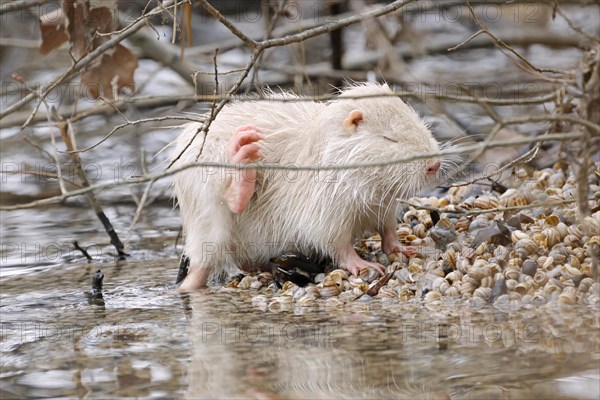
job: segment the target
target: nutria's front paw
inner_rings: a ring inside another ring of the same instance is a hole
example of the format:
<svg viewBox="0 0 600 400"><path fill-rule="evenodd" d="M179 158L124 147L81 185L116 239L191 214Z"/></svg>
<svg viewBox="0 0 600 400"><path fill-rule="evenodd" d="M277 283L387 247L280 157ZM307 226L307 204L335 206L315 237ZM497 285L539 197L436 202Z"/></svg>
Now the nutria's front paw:
<svg viewBox="0 0 600 400"><path fill-rule="evenodd" d="M231 163L249 164L257 160L261 157L259 145L255 143L263 138L256 127L250 125L246 125L239 128L230 141L229 146L229 157ZM250 169L248 170L237 170L225 192L224 197L231 212L236 213L242 212L246 207L254 192L256 180L256 170Z"/></svg>
<svg viewBox="0 0 600 400"><path fill-rule="evenodd" d="M382 249L385 254L400 253L404 254L405 256L409 257L416 252L416 247L412 246L403 246L397 237L395 230L386 228L382 236Z"/></svg>
<svg viewBox="0 0 600 400"><path fill-rule="evenodd" d="M351 263L340 263L339 267L348 271L353 275L359 276L361 270L370 268L374 268L380 275L384 275L385 271L384 267L380 264L363 260L359 258L360 261L356 261Z"/></svg>
<svg viewBox="0 0 600 400"><path fill-rule="evenodd" d="M367 261L360 258L356 252L351 244L348 244L343 250L339 252L338 261L339 259L339 267L347 270L352 274L358 276L361 270L366 269L370 267L375 269L382 275L384 275L384 267L377 263Z"/></svg>
<svg viewBox="0 0 600 400"><path fill-rule="evenodd" d="M408 257L418 252L416 246L403 246L399 241L396 243L389 244L384 242L382 245L382 249L384 253L388 255L394 253L401 253Z"/></svg>

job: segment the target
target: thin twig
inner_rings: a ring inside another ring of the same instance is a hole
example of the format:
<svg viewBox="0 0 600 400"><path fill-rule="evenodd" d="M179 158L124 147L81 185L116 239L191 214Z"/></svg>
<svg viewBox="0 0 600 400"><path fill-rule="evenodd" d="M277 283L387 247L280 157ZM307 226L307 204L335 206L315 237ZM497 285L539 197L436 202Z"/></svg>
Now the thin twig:
<svg viewBox="0 0 600 400"><path fill-rule="evenodd" d="M257 42L252 39L246 35L235 25L226 18L216 9L209 3L205 0L198 0L201 6L228 29L236 36L249 48L253 50L257 49Z"/></svg>
<svg viewBox="0 0 600 400"><path fill-rule="evenodd" d="M204 122L204 118L190 117L182 117L165 116L161 117L156 117L143 119L132 121L128 120L124 123L116 126L108 133L104 137L94 144L88 147L78 150L73 151L80 153L86 152L95 148L104 142L119 130L129 126L134 126L145 123L152 122L162 121L167 120L181 120L197 122Z"/></svg>
<svg viewBox="0 0 600 400"><path fill-rule="evenodd" d="M441 214L449 214L469 216L510 211L520 211L533 208L552 207L561 206L577 202L577 199L573 198L574 199L568 199L552 201L534 202L531 204L519 206L503 207L499 207L491 209L461 210L453 210L449 209L418 205L404 200L399 200L399 203L418 209L422 209ZM588 201L593 201L593 198L589 198Z"/></svg>
<svg viewBox="0 0 600 400"><path fill-rule="evenodd" d="M119 238L110 221L104 212L100 203L91 189L85 194L96 215L103 225L110 239L111 243L115 248L120 258L124 258L127 254L124 250L123 245ZM67 121L65 122L59 122L58 128L59 127L64 143L69 151L76 150L75 135L71 124ZM83 187L88 189L90 186L89 181L85 172L82 166L81 159L77 153L70 153L69 155L74 164L76 172Z"/></svg>
<svg viewBox="0 0 600 400"><path fill-rule="evenodd" d="M0 15L11 12L20 11L33 7L39 6L47 2L47 0L22 0L20 1L14 1L3 3L0 7Z"/></svg>
<svg viewBox="0 0 600 400"><path fill-rule="evenodd" d="M473 34L468 38L462 42L452 47L447 50L449 52L455 51L457 50L476 37L483 33L485 33L483 29L482 31L480 28L480 30Z"/></svg>
<svg viewBox="0 0 600 400"><path fill-rule="evenodd" d="M76 240L72 242L74 243L73 244L75 249L80 251L87 260L89 262L93 261L92 257L89 254L86 250L82 248Z"/></svg>
<svg viewBox="0 0 600 400"><path fill-rule="evenodd" d="M563 72L551 69L541 69L535 66L528 60L510 46L503 41L492 33L477 17L469 0L465 0L471 14L476 24L480 29L482 31L491 38L498 48L502 49L503 48L507 50L515 56L530 69L540 74L545 72L549 72L559 74L563 74Z"/></svg>
<svg viewBox="0 0 600 400"><path fill-rule="evenodd" d="M555 5L557 13L563 17L567 23L570 28L587 39L594 43L600 43L600 38L599 40L597 36L593 36L588 34L582 29L578 27L572 22L570 18L567 17L560 7L558 3L556 1Z"/></svg>
<svg viewBox="0 0 600 400"><path fill-rule="evenodd" d="M199 151L195 159L197 161L202 153L204 146L206 142L206 139L210 125L216 116L215 112L216 110L216 99L219 91L218 68L217 61L218 49L216 49L214 55L213 59L214 69L214 74L215 86L214 93L215 99L212 103L210 109L210 113L208 119L203 123L202 128L204 135L203 141ZM206 127L203 126L206 125Z"/></svg>
<svg viewBox="0 0 600 400"><path fill-rule="evenodd" d="M189 95L150 96L129 98L107 104L100 104L77 113L72 109L60 109L59 112L63 115L72 115L71 122L76 122L95 115L106 113L115 108L122 109L129 105L134 105L139 109L166 107L182 102L211 102L215 100L215 95ZM427 97L446 101L470 103L484 103L495 106L534 105L553 101L557 98L556 91L540 96L528 98L503 99L480 97L476 99L471 96L458 96L445 93L433 93L424 88ZM217 101L221 101L227 97L232 101L264 101L288 103L293 102L327 101L333 99L336 95L329 94L314 96L306 96L294 98L268 98L261 94L257 94L253 96L237 96L233 94L229 96L225 95L217 97ZM353 100L364 98L393 97L409 98L414 97L420 98L420 93L413 91L403 91L392 94L351 96L339 99L339 101ZM0 121L0 128L18 125L22 125L27 118L23 117L10 121ZM30 122L40 122L47 119L47 115L39 111ZM246 70L242 67L234 72L240 72ZM221 72L221 76L229 72ZM182 117L182 120L187 120L187 117ZM197 74L204 74L202 71ZM170 117L176 119L179 117Z"/></svg>

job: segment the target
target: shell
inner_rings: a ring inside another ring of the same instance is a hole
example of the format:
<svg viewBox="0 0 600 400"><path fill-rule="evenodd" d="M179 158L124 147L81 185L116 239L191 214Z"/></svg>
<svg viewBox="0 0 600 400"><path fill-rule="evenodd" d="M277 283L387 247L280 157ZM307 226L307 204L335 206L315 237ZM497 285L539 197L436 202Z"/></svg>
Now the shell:
<svg viewBox="0 0 600 400"><path fill-rule="evenodd" d="M463 232L468 230L471 223L471 220L467 217L463 216L458 219L455 224L455 228L457 232Z"/></svg>
<svg viewBox="0 0 600 400"><path fill-rule="evenodd" d="M519 283L517 280L513 279L507 279L506 282L507 289L510 291L513 291Z"/></svg>
<svg viewBox="0 0 600 400"><path fill-rule="evenodd" d="M447 251L442 254L443 266L445 268L451 269L455 269L456 268L457 258L457 253L455 249L450 247Z"/></svg>
<svg viewBox="0 0 600 400"><path fill-rule="evenodd" d="M561 240L565 239L564 238L568 233L568 227L565 223L561 222L556 226L557 233L558 232L560 235Z"/></svg>
<svg viewBox="0 0 600 400"><path fill-rule="evenodd" d="M528 285L524 283L520 283L516 285L513 290L516 292L522 294L520 295L524 295L527 294L530 288L529 285Z"/></svg>
<svg viewBox="0 0 600 400"><path fill-rule="evenodd" d="M524 232L520 230L514 230L511 235L511 239L513 243L516 243L521 240L530 240L529 236Z"/></svg>
<svg viewBox="0 0 600 400"><path fill-rule="evenodd" d="M528 238L524 239L521 239L515 243L515 251L522 256L526 256L537 252L539 247L538 246L534 241Z"/></svg>
<svg viewBox="0 0 600 400"><path fill-rule="evenodd" d="M588 276L580 281L578 289L580 293L587 293L594 283L594 280Z"/></svg>
<svg viewBox="0 0 600 400"><path fill-rule="evenodd" d="M398 294L399 299L406 302L407 301L415 297L415 296L414 292L408 289L402 289Z"/></svg>
<svg viewBox="0 0 600 400"><path fill-rule="evenodd" d="M479 256L485 255L485 254L489 252L490 248L490 245L486 242L482 242L475 250L475 254Z"/></svg>
<svg viewBox="0 0 600 400"><path fill-rule="evenodd" d="M515 176L520 180L526 180L529 176L527 169L523 168L518 168L515 172Z"/></svg>
<svg viewBox="0 0 600 400"><path fill-rule="evenodd" d="M479 282L484 276L484 274L481 268L478 267L474 265L468 269L467 274L470 277L474 279Z"/></svg>
<svg viewBox="0 0 600 400"><path fill-rule="evenodd" d="M563 291L559 296L558 298L558 302L562 304L569 304L567 305L577 304L577 289L573 287L566 287Z"/></svg>
<svg viewBox="0 0 600 400"><path fill-rule="evenodd" d="M254 289L256 290L260 289L263 285L263 282L259 281L261 280L255 279L257 280L253 280L250 286L250 289Z"/></svg>
<svg viewBox="0 0 600 400"><path fill-rule="evenodd" d="M434 290L438 290L443 283L449 284L448 283L443 277L436 277L431 284L431 289Z"/></svg>
<svg viewBox="0 0 600 400"><path fill-rule="evenodd" d="M370 268L365 268L361 270L360 269L359 275L365 282L370 283L372 282L380 276L379 272L374 268L372 267L368 267Z"/></svg>
<svg viewBox="0 0 600 400"><path fill-rule="evenodd" d="M494 249L493 254L494 256L500 259L507 260L508 260L510 253L510 252L505 246L499 245Z"/></svg>
<svg viewBox="0 0 600 400"><path fill-rule="evenodd" d="M480 287L491 288L494 286L495 282L495 281L494 277L490 276L486 276L482 278L480 283Z"/></svg>
<svg viewBox="0 0 600 400"><path fill-rule="evenodd" d="M581 245L581 241L580 238L575 235L568 234L563 240L564 244L570 247L576 247Z"/></svg>
<svg viewBox="0 0 600 400"><path fill-rule="evenodd" d="M473 258L475 255L475 251L473 248L464 246L461 250L461 255L466 258L469 259Z"/></svg>
<svg viewBox="0 0 600 400"><path fill-rule="evenodd" d="M518 279L520 275L520 271L517 269L513 268L509 268L504 271L504 275L505 279L510 280L516 280Z"/></svg>
<svg viewBox="0 0 600 400"><path fill-rule="evenodd" d="M514 188L510 188L499 197L499 204L503 206L509 206L513 205L512 202L513 199L519 196L519 194L518 190Z"/></svg>
<svg viewBox="0 0 600 400"><path fill-rule="evenodd" d="M297 300L297 304L303 307L313 307L318 305L317 301L313 298L305 295Z"/></svg>
<svg viewBox="0 0 600 400"><path fill-rule="evenodd" d="M382 287L377 294L377 297L386 298L396 298L398 297L396 291L388 287Z"/></svg>
<svg viewBox="0 0 600 400"><path fill-rule="evenodd" d="M571 235L575 236L579 239L580 239L584 236L583 232L578 225L572 225L568 227L568 234Z"/></svg>
<svg viewBox="0 0 600 400"><path fill-rule="evenodd" d="M460 293L464 295L470 295L474 292L477 287L477 283L472 281L473 280L468 280L464 281L464 279L460 284Z"/></svg>
<svg viewBox="0 0 600 400"><path fill-rule="evenodd" d="M425 296L424 300L427 302L437 301L441 299L442 297L441 293L436 291L429 291Z"/></svg>
<svg viewBox="0 0 600 400"><path fill-rule="evenodd" d="M541 233L544 239L544 243L543 243L547 248L551 248L562 241L561 235L560 232L555 228L557 227L551 227L553 228L548 228L544 229Z"/></svg>
<svg viewBox="0 0 600 400"><path fill-rule="evenodd" d="M491 196L480 196L475 199L474 204L473 202L474 207L481 209L490 209L497 208L499 204L497 199Z"/></svg>
<svg viewBox="0 0 600 400"><path fill-rule="evenodd" d="M550 227L556 227L560 222L559 217L555 215L551 215L547 217L546 217L544 221L544 225Z"/></svg>
<svg viewBox="0 0 600 400"><path fill-rule="evenodd" d="M365 293L369 290L369 286L367 283L363 283L357 286L352 289L352 293L355 295L361 295Z"/></svg>
<svg viewBox="0 0 600 400"><path fill-rule="evenodd" d="M333 297L339 295L342 291L342 287L341 285L337 285L333 284L335 285L329 285L317 286L317 289L320 297L326 298Z"/></svg>
<svg viewBox="0 0 600 400"><path fill-rule="evenodd" d="M425 237L427 233L427 228L421 223L420 223L413 227L413 232L417 237L421 238L425 238Z"/></svg>
<svg viewBox="0 0 600 400"><path fill-rule="evenodd" d="M413 220L418 221L419 220L417 212L417 210L413 208L412 208L405 213L404 212L403 221L406 223L410 225L411 224Z"/></svg>
<svg viewBox="0 0 600 400"><path fill-rule="evenodd" d="M450 282L452 283L461 281L463 276L463 273L460 271L456 270L447 274L445 278Z"/></svg>
<svg viewBox="0 0 600 400"><path fill-rule="evenodd" d="M480 299L488 300L491 296L492 292L492 288L488 287L478 287L473 293L473 297L482 298Z"/></svg>
<svg viewBox="0 0 600 400"><path fill-rule="evenodd" d="M548 294L550 294L554 292L560 292L561 290L561 288L553 282L549 280L543 288L544 291Z"/></svg>
<svg viewBox="0 0 600 400"><path fill-rule="evenodd" d="M237 288L242 289L250 289L251 286L253 281L253 277L248 275L247 275L238 283Z"/></svg>
<svg viewBox="0 0 600 400"><path fill-rule="evenodd" d="M581 225L582 230L587 230L590 234L594 234L595 233L600 232L600 216L598 212L593 215L594 216L589 216L585 218Z"/></svg>
<svg viewBox="0 0 600 400"><path fill-rule="evenodd" d="M562 173L563 164L527 174L526 168L521 170L525 181L497 196L493 193L467 197L471 193L479 193L479 189L464 186L450 188L446 197L412 198L411 203L439 207L440 218L433 227L432 214L429 210L409 208L396 228L396 234L402 243L422 246L419 252L408 257L400 253L385 255L380 250L382 236L376 235L360 243L360 249L370 260L386 266L386 272L393 275L379 290L377 296L385 305L417 298L427 303L438 302L447 298L461 299L471 306L481 307L489 300L501 312L520 309L529 310L547 303L579 304L597 309L600 305L600 283L594 265L600 252L600 210L585 218L579 218L577 204L563 204L559 206L541 205L520 210L516 220L513 213L491 212L458 216L453 210L489 209L501 206L522 205L563 199L576 194L579 176L573 172ZM315 283L302 287L287 281L279 291L270 276L252 274L229 283L228 288L255 289L260 293L251 300L262 311L307 313L297 308L316 306L335 307L352 302L361 310L368 310L367 303L373 299L367 292L381 281L377 269L367 268L360 271L359 276L350 276L346 270L339 269L312 277ZM495 223L508 224L511 231L509 243L498 244L496 238L485 240L474 247L474 240L478 230ZM595 209L600 198L600 167L596 173L590 167L590 208ZM512 229L513 221L518 221L518 229ZM442 242L435 242L434 237L443 238Z"/></svg>

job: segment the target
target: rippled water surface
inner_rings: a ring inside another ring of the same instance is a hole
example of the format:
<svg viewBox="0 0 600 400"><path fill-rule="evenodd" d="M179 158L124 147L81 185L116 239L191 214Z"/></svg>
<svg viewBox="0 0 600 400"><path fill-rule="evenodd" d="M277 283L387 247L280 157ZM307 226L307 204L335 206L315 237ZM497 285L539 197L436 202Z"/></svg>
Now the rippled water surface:
<svg viewBox="0 0 600 400"><path fill-rule="evenodd" d="M441 398L599 398L599 312L575 306L500 311L490 307L475 308L461 304L387 303L379 299L342 305L324 301L312 309L292 305L277 312L269 311L254 291L212 289L181 297L173 291L177 259L167 258L150 261L131 261L119 263L62 265L37 273L6 277L2 281L1 398L50 397L108 397L112 396L214 398ZM99 267L105 273L104 304L88 297L92 273Z"/></svg>

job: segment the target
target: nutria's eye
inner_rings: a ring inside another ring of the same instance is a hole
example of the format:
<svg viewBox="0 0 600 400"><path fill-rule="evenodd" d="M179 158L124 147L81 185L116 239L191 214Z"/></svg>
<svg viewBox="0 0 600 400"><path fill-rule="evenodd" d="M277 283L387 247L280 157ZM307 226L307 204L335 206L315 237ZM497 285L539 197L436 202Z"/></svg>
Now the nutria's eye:
<svg viewBox="0 0 600 400"><path fill-rule="evenodd" d="M387 136L383 136L383 138L393 142L396 143L398 143L398 141Z"/></svg>

